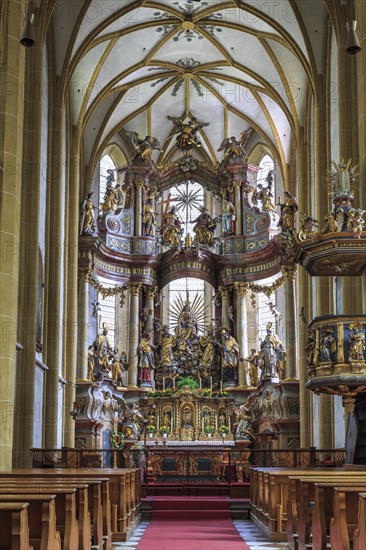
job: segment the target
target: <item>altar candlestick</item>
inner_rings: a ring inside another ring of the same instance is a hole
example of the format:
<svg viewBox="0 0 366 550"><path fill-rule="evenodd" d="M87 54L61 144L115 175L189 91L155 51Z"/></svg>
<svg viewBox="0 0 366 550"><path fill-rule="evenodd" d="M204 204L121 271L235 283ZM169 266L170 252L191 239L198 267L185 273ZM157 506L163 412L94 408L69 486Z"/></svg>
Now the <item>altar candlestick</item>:
<svg viewBox="0 0 366 550"><path fill-rule="evenodd" d="M175 377L173 377L173 390L175 387Z"/></svg>
<svg viewBox="0 0 366 550"><path fill-rule="evenodd" d="M115 412L114 415L114 423L113 421L114 427L114 432L117 433L118 429L118 412Z"/></svg>
<svg viewBox="0 0 366 550"><path fill-rule="evenodd" d="M211 375L210 380L210 389L212 393L212 382L213 380Z"/></svg>
<svg viewBox="0 0 366 550"><path fill-rule="evenodd" d="M165 389L165 377L163 377L163 392Z"/></svg>
<svg viewBox="0 0 366 550"><path fill-rule="evenodd" d="M152 388L154 392L155 390L155 380L152 381L153 388Z"/></svg>
<svg viewBox="0 0 366 550"><path fill-rule="evenodd" d="M203 379L199 378L199 388L202 389L202 380Z"/></svg>
<svg viewBox="0 0 366 550"><path fill-rule="evenodd" d="M220 384L220 390L222 393L223 389L223 384L221 379Z"/></svg>

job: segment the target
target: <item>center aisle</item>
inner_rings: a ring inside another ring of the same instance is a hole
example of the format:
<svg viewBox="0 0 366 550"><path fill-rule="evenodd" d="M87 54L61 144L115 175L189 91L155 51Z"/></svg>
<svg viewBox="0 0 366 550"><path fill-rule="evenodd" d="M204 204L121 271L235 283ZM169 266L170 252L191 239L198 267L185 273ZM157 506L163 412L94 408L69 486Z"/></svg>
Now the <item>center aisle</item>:
<svg viewBox="0 0 366 550"><path fill-rule="evenodd" d="M231 519L215 517L214 519L196 518L187 518L183 519L175 518L169 518L163 519L154 517L145 531L137 547L137 550L249 550L249 548L243 540L234 525Z"/></svg>

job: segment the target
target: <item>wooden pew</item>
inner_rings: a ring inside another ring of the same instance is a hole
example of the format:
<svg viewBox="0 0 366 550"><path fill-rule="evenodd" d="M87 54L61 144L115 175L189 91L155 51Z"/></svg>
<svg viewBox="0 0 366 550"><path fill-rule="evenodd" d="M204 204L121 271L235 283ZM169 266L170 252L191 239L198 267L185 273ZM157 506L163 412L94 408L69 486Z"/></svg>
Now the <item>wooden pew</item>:
<svg viewBox="0 0 366 550"><path fill-rule="evenodd" d="M359 493L358 516L358 525L354 533L353 544L353 550L364 550L366 547L366 493Z"/></svg>
<svg viewBox="0 0 366 550"><path fill-rule="evenodd" d="M76 489L77 494L76 507L77 516L79 527L79 546L81 550L86 550L90 549L91 539L91 519L89 509L88 484L81 484L76 481L68 480L58 480L38 478L34 478L30 479L26 478L7 478L0 480L0 491L7 488L11 487L25 488L34 492L45 492L50 489L58 489L64 487ZM56 521L60 522L58 516ZM105 550L108 550L107 545Z"/></svg>
<svg viewBox="0 0 366 550"><path fill-rule="evenodd" d="M29 541L28 508L30 504L26 503L9 502L5 503L0 501L0 531L1 535L0 540L0 550L31 550Z"/></svg>
<svg viewBox="0 0 366 550"><path fill-rule="evenodd" d="M334 488L334 493L333 516L330 522L330 542L332 550L350 550L353 540L355 531L357 527L357 523L359 500L359 492L366 489L366 483L359 487L338 487Z"/></svg>
<svg viewBox="0 0 366 550"><path fill-rule="evenodd" d="M44 494L28 494L24 495L20 494L14 495L15 494L1 495L0 502L7 503L19 502L22 503L26 502L29 504L28 511L29 537L30 545L36 550L61 550L61 541L60 534L56 528L56 518L55 495Z"/></svg>
<svg viewBox="0 0 366 550"><path fill-rule="evenodd" d="M48 486L44 486L41 491L36 491L32 488L22 487L6 487L0 490L0 501L4 496L8 497L9 495L15 500L19 500L18 495L21 495L21 499L28 495L42 494L45 495L55 495L56 527L60 534L63 550L74 550L79 548L79 528L76 516L76 489L68 487L60 487L56 488L53 484Z"/></svg>

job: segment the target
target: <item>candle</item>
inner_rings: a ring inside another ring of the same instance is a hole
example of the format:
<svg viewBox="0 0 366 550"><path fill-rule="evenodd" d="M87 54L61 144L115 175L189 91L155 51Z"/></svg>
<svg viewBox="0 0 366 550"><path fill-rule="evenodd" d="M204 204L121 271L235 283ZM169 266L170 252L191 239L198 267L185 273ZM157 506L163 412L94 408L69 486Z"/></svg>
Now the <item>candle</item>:
<svg viewBox="0 0 366 550"><path fill-rule="evenodd" d="M199 388L202 389L202 381L200 377L199 380Z"/></svg>
<svg viewBox="0 0 366 550"><path fill-rule="evenodd" d="M165 377L163 377L163 392L165 389Z"/></svg>
<svg viewBox="0 0 366 550"><path fill-rule="evenodd" d="M153 389L155 392L155 380L152 381Z"/></svg>
<svg viewBox="0 0 366 550"><path fill-rule="evenodd" d="M222 380L220 380L220 390L222 393L223 389Z"/></svg>
<svg viewBox="0 0 366 550"><path fill-rule="evenodd" d="M210 380L210 389L212 393L212 382L213 380L211 375Z"/></svg>
<svg viewBox="0 0 366 550"><path fill-rule="evenodd" d="M173 390L175 387L175 377L173 377Z"/></svg>

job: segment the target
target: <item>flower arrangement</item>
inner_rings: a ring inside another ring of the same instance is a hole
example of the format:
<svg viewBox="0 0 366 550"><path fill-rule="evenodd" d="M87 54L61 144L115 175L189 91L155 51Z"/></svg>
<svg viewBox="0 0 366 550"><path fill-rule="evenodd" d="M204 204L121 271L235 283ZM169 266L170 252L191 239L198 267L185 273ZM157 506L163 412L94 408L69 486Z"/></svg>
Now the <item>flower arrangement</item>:
<svg viewBox="0 0 366 550"><path fill-rule="evenodd" d="M202 391L203 398L204 397L212 397L212 390L209 388L204 388Z"/></svg>
<svg viewBox="0 0 366 550"><path fill-rule="evenodd" d="M218 431L220 434L220 435L224 436L224 435L226 436L230 431L229 427L224 425L219 427Z"/></svg>
<svg viewBox="0 0 366 550"><path fill-rule="evenodd" d="M211 434L214 433L215 429L212 425L206 425L204 428L205 433Z"/></svg>
<svg viewBox="0 0 366 550"><path fill-rule="evenodd" d="M160 432L162 435L167 434L169 433L170 429L169 427L164 425L165 426L163 426L160 428Z"/></svg>
<svg viewBox="0 0 366 550"><path fill-rule="evenodd" d="M153 425L147 425L146 429L147 433L152 433L153 435L156 431L156 427Z"/></svg>
<svg viewBox="0 0 366 550"><path fill-rule="evenodd" d="M228 392L220 390L213 392L212 396L215 397L219 397L221 398L226 397L228 396Z"/></svg>

